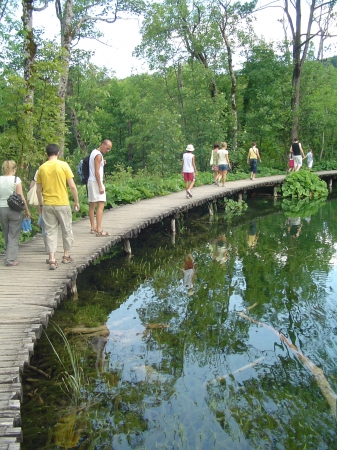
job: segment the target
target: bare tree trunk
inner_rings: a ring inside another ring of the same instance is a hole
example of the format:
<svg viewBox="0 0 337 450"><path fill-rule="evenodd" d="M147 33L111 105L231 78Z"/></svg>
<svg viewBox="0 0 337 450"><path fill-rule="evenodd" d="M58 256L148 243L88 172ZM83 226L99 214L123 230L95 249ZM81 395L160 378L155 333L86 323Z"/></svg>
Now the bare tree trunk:
<svg viewBox="0 0 337 450"><path fill-rule="evenodd" d="M73 129L78 147L82 149L84 155L85 157L88 153L88 149L86 143L83 139L82 134L79 128L79 122L76 111L72 106L70 106L70 110L71 118ZM71 79L68 79L67 92L67 96L72 98L73 94L73 83Z"/></svg>
<svg viewBox="0 0 337 450"><path fill-rule="evenodd" d="M322 159L324 151L325 141L325 134L323 129L322 136L322 145L320 155L320 160Z"/></svg>
<svg viewBox="0 0 337 450"><path fill-rule="evenodd" d="M231 46L225 30L225 23L223 22L220 26L220 31L226 47L228 60L228 67L231 79L231 104L233 119L233 150L237 150L238 134L238 121L237 114L236 97L237 85L236 78L233 66L232 53Z"/></svg>
<svg viewBox="0 0 337 450"><path fill-rule="evenodd" d="M32 4L33 0L22 0L22 18L24 38L24 46L23 50L24 56L24 77L26 85L26 91L23 100L23 111L20 137L22 145L21 148L21 154L18 162L20 165L24 154L32 156L34 137L33 123L34 115L34 83L32 79L34 70L34 66L37 47L34 40L33 27L33 9Z"/></svg>
<svg viewBox="0 0 337 450"><path fill-rule="evenodd" d="M60 22L61 29L62 67L62 71L59 84L58 95L61 100L60 113L61 123L65 125L65 103L69 73L69 69L71 54L71 43L73 39L72 21L74 16L73 9L73 0L66 0L64 7L64 11L62 11L60 0L55 1L57 16ZM59 145L61 151L60 154L63 155L65 142L64 130L61 130Z"/></svg>
<svg viewBox="0 0 337 450"><path fill-rule="evenodd" d="M129 143L128 146L128 160L131 161L132 161L133 157L133 144ZM132 136L132 121L129 121L128 124L128 135L131 136Z"/></svg>
<svg viewBox="0 0 337 450"><path fill-rule="evenodd" d="M291 108L293 116L291 135L291 140L298 136L300 99L300 85L303 65L306 59L310 42L319 33L313 34L311 31L313 22L316 20L320 24L320 18L326 14L331 17L334 2L327 2L317 6L317 0L311 0L310 6L309 17L307 23L306 33L302 35L301 28L301 23L302 19L301 10L301 0L295 0L294 2L290 2L295 9L295 24L293 21L289 9L289 4L288 0L284 0L284 10L291 30L293 42L293 68L292 87ZM320 30L322 40L324 35L327 38L327 26L324 30ZM316 10L321 10L317 19L314 15Z"/></svg>

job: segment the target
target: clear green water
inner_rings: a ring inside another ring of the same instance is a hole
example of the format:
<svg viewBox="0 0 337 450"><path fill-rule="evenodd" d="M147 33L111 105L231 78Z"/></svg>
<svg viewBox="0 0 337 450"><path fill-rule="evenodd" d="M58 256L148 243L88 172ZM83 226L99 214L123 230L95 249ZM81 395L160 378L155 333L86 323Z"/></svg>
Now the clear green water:
<svg viewBox="0 0 337 450"><path fill-rule="evenodd" d="M80 298L78 302L66 302L55 316L55 321L67 327L87 311L91 315L108 313L107 324L110 334L102 351L95 353L91 346L83 358L83 366L91 381L86 398L96 396L96 401L77 413L78 449L241 449L337 449L337 433L334 406L337 389L337 239L336 200L332 199L323 206L299 211L300 218L286 218L280 202L252 201L246 214L229 222L221 214L212 222L207 215L191 215L180 222L180 230L173 245L169 230L162 232L165 224L142 235L132 245L134 255L130 261L119 254L88 269L79 279ZM50 449L73 448L57 445L54 434L57 418L68 415L68 407L61 402L59 367L50 360L50 347L42 340L35 364L52 374L55 383L27 381L26 393L38 387L43 404L28 396L24 406L24 449ZM182 281L184 258L191 253L194 259L195 269L193 292L187 290ZM43 425L36 423L39 415L43 418Z"/></svg>

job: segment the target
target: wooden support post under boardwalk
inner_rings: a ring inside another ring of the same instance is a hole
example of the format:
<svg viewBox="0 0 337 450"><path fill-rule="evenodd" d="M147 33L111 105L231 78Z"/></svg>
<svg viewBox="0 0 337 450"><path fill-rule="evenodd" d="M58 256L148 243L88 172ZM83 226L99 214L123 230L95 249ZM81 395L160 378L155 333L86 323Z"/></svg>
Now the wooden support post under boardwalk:
<svg viewBox="0 0 337 450"><path fill-rule="evenodd" d="M123 241L123 245L124 251L126 254L131 255L132 254L131 247L129 239L124 239Z"/></svg>
<svg viewBox="0 0 337 450"><path fill-rule="evenodd" d="M75 301L78 300L78 295L77 286L76 282L77 278L76 276L75 278L71 280L71 283L67 290L67 294L68 298L69 298Z"/></svg>
<svg viewBox="0 0 337 450"><path fill-rule="evenodd" d="M273 189L273 196L276 197L278 196L277 192L278 186L274 186Z"/></svg>
<svg viewBox="0 0 337 450"><path fill-rule="evenodd" d="M243 194L244 193L240 192L238 194L238 201L242 201L243 199Z"/></svg>
<svg viewBox="0 0 337 450"><path fill-rule="evenodd" d="M174 233L175 235L176 231L176 227L175 218L171 218L171 229L172 233Z"/></svg>
<svg viewBox="0 0 337 450"><path fill-rule="evenodd" d="M213 202L208 202L208 205L209 215L212 216L214 215L214 211Z"/></svg>

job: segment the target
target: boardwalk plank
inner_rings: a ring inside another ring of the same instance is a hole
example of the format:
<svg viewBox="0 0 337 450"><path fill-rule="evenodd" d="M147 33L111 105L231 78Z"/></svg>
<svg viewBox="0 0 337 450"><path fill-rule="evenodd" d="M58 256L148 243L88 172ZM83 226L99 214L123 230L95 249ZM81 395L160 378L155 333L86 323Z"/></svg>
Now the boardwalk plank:
<svg viewBox="0 0 337 450"><path fill-rule="evenodd" d="M171 194L164 197L155 197L105 211L103 221L104 229L112 234L108 237L97 237L90 233L90 224L87 217L73 224L75 240L71 253L76 263L67 265L61 263L62 247L60 238L57 254L59 268L55 271L50 271L46 261L47 257L41 235L34 237L31 241L21 245L19 255L19 265L15 267L7 267L3 266L4 255L0 255L0 278L2 282L0 288L0 450L20 450L20 445L17 441L22 439L21 429L20 404L22 393L20 374L29 361L34 345L41 335L43 327L47 327L48 321L57 305L65 296L73 281L85 268L115 245L123 243L123 239L135 238L147 227L168 217L176 217L194 207L203 204L261 187L280 185L284 180L284 175L256 179L255 181L241 180L226 183L228 188L221 188L211 185L193 188L193 199L185 199L185 191ZM318 172L320 177L337 178L337 171Z"/></svg>

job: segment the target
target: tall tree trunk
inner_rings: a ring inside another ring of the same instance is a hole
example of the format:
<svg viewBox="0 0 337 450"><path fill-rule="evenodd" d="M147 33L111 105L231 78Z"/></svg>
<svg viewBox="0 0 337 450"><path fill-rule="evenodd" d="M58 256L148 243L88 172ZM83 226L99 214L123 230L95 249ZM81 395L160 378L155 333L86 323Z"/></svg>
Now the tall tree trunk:
<svg viewBox="0 0 337 450"><path fill-rule="evenodd" d="M130 143L128 145L128 160L131 161L132 161L133 157L133 145L134 144ZM131 137L132 135L132 121L128 121L128 136Z"/></svg>
<svg viewBox="0 0 337 450"><path fill-rule="evenodd" d="M21 152L19 164L22 162L22 158L24 154L29 155L30 159L34 148L34 132L33 128L34 112L34 83L32 79L34 70L34 65L37 48L37 46L34 40L33 27L33 8L32 4L33 0L22 0L22 18L24 38L24 46L23 50L24 56L24 78L26 86L26 91L23 100L23 111L20 137L21 143Z"/></svg>
<svg viewBox="0 0 337 450"><path fill-rule="evenodd" d="M231 104L233 119L233 150L237 150L238 134L238 121L237 114L236 97L237 85L236 78L233 66L232 52L230 43L225 30L224 23L220 27L221 34L226 46L228 62L228 69L230 74L231 80Z"/></svg>
<svg viewBox="0 0 337 450"><path fill-rule="evenodd" d="M301 24L302 17L301 10L301 0L296 0L296 3L291 3L295 8L295 24L294 24L289 11L289 5L288 0L284 0L284 10L288 20L292 34L293 42L293 68L292 85L291 108L293 116L291 134L291 140L298 136L299 132L299 119L300 97L300 85L303 65L306 59L310 42L313 37L311 34L311 30L314 18L314 15L316 0L311 0L310 10L306 33L303 41L302 39Z"/></svg>
<svg viewBox="0 0 337 450"><path fill-rule="evenodd" d="M57 16L60 22L61 29L62 71L59 84L58 95L61 100L60 113L61 123L65 125L65 105L69 73L69 69L71 54L71 43L74 37L72 27L72 22L74 14L73 11L73 0L66 0L63 12L60 0L56 0L56 8ZM61 131L59 144L62 156L64 150L65 140L64 129Z"/></svg>
<svg viewBox="0 0 337 450"><path fill-rule="evenodd" d="M88 149L86 143L83 138L81 132L79 128L79 122L76 111L73 107L74 106L70 105L70 112L73 129L78 147L82 149L84 155L85 157L88 153ZM73 96L73 83L71 79L68 79L67 92L67 94L68 98Z"/></svg>
<svg viewBox="0 0 337 450"><path fill-rule="evenodd" d="M320 159L321 161L323 156L325 144L325 134L323 129L322 136L322 146L320 154Z"/></svg>

